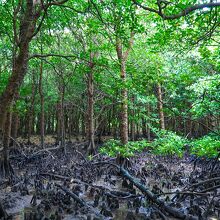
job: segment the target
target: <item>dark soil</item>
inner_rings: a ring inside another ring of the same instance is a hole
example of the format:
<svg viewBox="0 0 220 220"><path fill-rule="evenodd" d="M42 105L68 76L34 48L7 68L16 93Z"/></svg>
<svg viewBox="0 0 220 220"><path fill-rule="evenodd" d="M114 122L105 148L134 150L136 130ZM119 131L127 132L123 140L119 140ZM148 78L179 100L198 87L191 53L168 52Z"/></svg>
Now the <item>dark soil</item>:
<svg viewBox="0 0 220 220"><path fill-rule="evenodd" d="M22 149L11 150L10 154L11 162L16 174L9 180L1 180L0 187L0 198L5 209L8 215L7 219L23 219L28 220L37 219L63 219L67 220L74 219L115 219L119 220L166 219L180 219L182 218L175 218L173 214L166 210L165 205L158 205L157 200L163 201L168 208L170 207L174 208L184 215L183 219L220 219L220 164L218 160L209 160L186 155L182 158L172 157L164 157L152 155L150 152L144 152L129 159L124 168L132 178L131 181L126 177L116 164L115 158L111 158L98 154L88 160L82 150L82 144L70 143L67 146L67 152L66 156L57 146L47 144L47 149L41 149L36 145L27 145L21 146ZM135 180L139 183L153 194L153 199L135 184Z"/></svg>

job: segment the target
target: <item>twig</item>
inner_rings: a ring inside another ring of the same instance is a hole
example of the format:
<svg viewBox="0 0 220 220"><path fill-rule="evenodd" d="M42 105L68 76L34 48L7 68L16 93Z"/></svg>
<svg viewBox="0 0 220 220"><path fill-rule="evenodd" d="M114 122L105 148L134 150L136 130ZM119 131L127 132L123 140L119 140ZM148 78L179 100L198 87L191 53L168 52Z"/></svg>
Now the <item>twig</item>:
<svg viewBox="0 0 220 220"><path fill-rule="evenodd" d="M197 187L201 185L216 181L220 181L220 177L214 177L216 178L207 179L209 180L202 181L198 183L193 184L187 187L184 188L188 190L189 190L189 189Z"/></svg>
<svg viewBox="0 0 220 220"><path fill-rule="evenodd" d="M167 195L177 194L190 195L194 195L205 196L209 196L209 194L207 194L204 192L188 192L182 191L184 192L169 192L157 194L155 194L156 196Z"/></svg>
<svg viewBox="0 0 220 220"><path fill-rule="evenodd" d="M38 151L33 153L32 156L38 155L38 154L46 151L47 152L55 150L60 149L59 145L58 147L52 148L48 148L42 149Z"/></svg>
<svg viewBox="0 0 220 220"><path fill-rule="evenodd" d="M201 191L201 193L204 193L215 190L216 189L220 188L220 185L216 185L216 186L211 187L205 190Z"/></svg>

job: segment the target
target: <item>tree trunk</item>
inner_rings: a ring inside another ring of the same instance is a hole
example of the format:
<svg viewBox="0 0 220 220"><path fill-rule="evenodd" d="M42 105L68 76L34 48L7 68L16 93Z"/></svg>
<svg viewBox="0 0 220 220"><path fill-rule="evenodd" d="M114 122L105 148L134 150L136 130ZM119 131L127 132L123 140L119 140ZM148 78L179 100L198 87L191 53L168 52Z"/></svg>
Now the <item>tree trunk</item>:
<svg viewBox="0 0 220 220"><path fill-rule="evenodd" d="M134 141L135 139L135 113L134 106L135 108L134 104L135 98L133 95L131 99L132 104L131 115L132 116L131 121L131 140Z"/></svg>
<svg viewBox="0 0 220 220"><path fill-rule="evenodd" d="M149 117L150 119L151 108L149 103L147 106L148 123L147 124L147 137L149 142L151 139L151 133L150 124Z"/></svg>
<svg viewBox="0 0 220 220"><path fill-rule="evenodd" d="M14 29L14 48L16 48L13 54L13 60L12 73L9 79L9 81L5 89L0 97L0 144L3 144L4 129L4 125L6 120L6 115L11 106L12 102L15 97L15 94L18 94L19 89L26 73L28 61L29 44L33 36L35 29L36 21L39 16L33 16L34 7L33 5L33 1L27 0L25 10L23 7L22 11L21 20L19 28L19 37ZM2 160L3 164L1 167L9 167L9 161L7 153L4 153ZM18 48L17 54L16 56L16 51Z"/></svg>
<svg viewBox="0 0 220 220"><path fill-rule="evenodd" d="M128 99L128 94L126 86L125 88L126 80L126 61L123 55L122 46L122 44L120 40L118 40L117 43L116 47L119 63L120 61L120 75L123 85L123 87L121 91L121 108L120 127L120 136L121 142L124 146L125 145L128 143L128 103L127 105Z"/></svg>
<svg viewBox="0 0 220 220"><path fill-rule="evenodd" d="M89 154L93 154L95 153L95 149L94 132L94 78L93 73L94 63L94 59L96 55L94 52L91 52L90 55L89 72L88 71L87 89L88 98L87 103L87 139L89 143L88 144L88 148L87 150Z"/></svg>
<svg viewBox="0 0 220 220"><path fill-rule="evenodd" d="M35 86L35 73L33 73L32 80L32 89L31 100L31 104L28 117L28 144L30 144L30 138L32 134L33 128L34 121L33 123L34 117L34 112L35 96L36 89Z"/></svg>
<svg viewBox="0 0 220 220"><path fill-rule="evenodd" d="M56 127L57 137L56 138L58 143L60 144L61 136L61 104L60 100L57 104L57 120Z"/></svg>
<svg viewBox="0 0 220 220"><path fill-rule="evenodd" d="M43 85L43 63L42 59L40 65L40 69L39 86L40 103L40 139L41 147L44 148L45 146L45 121L44 106L44 102Z"/></svg>
<svg viewBox="0 0 220 220"><path fill-rule="evenodd" d="M143 117L142 120L142 134L145 139L147 136L146 122L146 121Z"/></svg>
<svg viewBox="0 0 220 220"><path fill-rule="evenodd" d="M9 145L10 141L11 131L11 120L12 114L10 110L7 114L7 116L4 127L4 137L3 142L4 150L8 150Z"/></svg>
<svg viewBox="0 0 220 220"><path fill-rule="evenodd" d="M128 142L128 103L127 105L128 99L128 95L127 88L122 88L121 96L122 96L121 114L121 141L123 145L127 144ZM124 60L121 64L121 78L125 86L126 79L126 75L125 62Z"/></svg>
<svg viewBox="0 0 220 220"><path fill-rule="evenodd" d="M116 34L116 50L119 63L120 67L120 77L122 82L121 95L121 108L120 127L120 137L121 143L122 145L126 145L128 142L128 96L128 92L126 86L126 80L127 82L126 73L126 62L131 48L133 44L134 32L131 32L131 34L128 46L126 50L127 51L123 51L123 44L121 39ZM126 162L127 161L125 157L124 159L119 153L117 156L117 163L121 165L124 165Z"/></svg>
<svg viewBox="0 0 220 220"><path fill-rule="evenodd" d="M4 126L3 147L4 145L3 152L3 157L1 157L0 172L2 178L5 178L10 177L11 174L13 174L13 170L10 164L9 159L9 144L11 132L11 120L12 114L10 110L9 111L7 114L7 115Z"/></svg>
<svg viewBox="0 0 220 220"><path fill-rule="evenodd" d="M123 53L123 47L121 39L117 36L116 37L116 50L118 59L120 66L120 76L122 81L121 100L121 117L120 136L121 142L124 146L125 145L128 143L128 92L126 86L126 62L130 51L133 44L134 36L134 32L131 32L128 48Z"/></svg>
<svg viewBox="0 0 220 220"><path fill-rule="evenodd" d="M60 121L61 125L61 137L60 144L61 142L60 146L63 150L64 154L66 154L65 133L65 124L64 109L64 101L65 89L64 82L60 89L61 96L60 105L61 106L60 110L61 118L60 116L61 122Z"/></svg>
<svg viewBox="0 0 220 220"><path fill-rule="evenodd" d="M158 107L160 121L160 125L161 129L165 129L165 122L163 108L163 104L162 91L161 86L159 83L157 87L157 91Z"/></svg>
<svg viewBox="0 0 220 220"><path fill-rule="evenodd" d="M11 126L11 135L14 140L16 140L16 139L18 135L19 120L19 114L16 112L14 112L12 116L13 126ZM17 143L13 142L13 146L15 146L15 144Z"/></svg>

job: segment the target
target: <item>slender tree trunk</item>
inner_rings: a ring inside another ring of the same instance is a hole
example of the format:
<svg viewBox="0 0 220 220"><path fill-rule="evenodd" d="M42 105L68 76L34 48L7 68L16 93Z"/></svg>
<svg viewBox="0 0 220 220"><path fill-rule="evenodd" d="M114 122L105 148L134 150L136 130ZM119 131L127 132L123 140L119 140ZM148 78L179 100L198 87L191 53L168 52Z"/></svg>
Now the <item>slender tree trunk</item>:
<svg viewBox="0 0 220 220"><path fill-rule="evenodd" d="M126 80L126 61L123 55L122 46L122 44L120 40L118 39L116 47L118 58L118 59L120 63L120 76L122 80L123 84L123 87L121 91L121 108L120 127L120 133L121 143L124 145L128 143L128 103L127 105L128 99L128 94L126 86L125 88Z"/></svg>
<svg viewBox="0 0 220 220"><path fill-rule="evenodd" d="M118 116L116 107L114 104L112 107L112 120L113 118L112 127L112 135L114 139L117 139L117 129L118 131L117 120L116 116L117 114Z"/></svg>
<svg viewBox="0 0 220 220"><path fill-rule="evenodd" d="M41 61L40 65L40 69L39 86L40 103L41 110L40 113L40 137L41 147L44 148L45 146L45 119L44 106L44 102L43 85L43 61Z"/></svg>
<svg viewBox="0 0 220 220"><path fill-rule="evenodd" d="M51 134L51 117L52 113L48 113L47 116L47 123L46 134Z"/></svg>
<svg viewBox="0 0 220 220"><path fill-rule="evenodd" d="M149 142L151 139L151 131L150 126L150 122L148 119L147 130L147 136ZM147 112L148 118L150 118L151 108L149 104L147 106Z"/></svg>
<svg viewBox="0 0 220 220"><path fill-rule="evenodd" d="M54 134L55 132L54 126L55 122L55 114L53 110L51 118L51 133Z"/></svg>
<svg viewBox="0 0 220 220"><path fill-rule="evenodd" d="M61 106L60 111L61 117L60 115L61 123L61 147L63 150L64 154L66 154L66 148L65 144L66 146L65 139L65 122L64 107L64 102L65 88L64 83L63 83L60 90L61 95L60 106Z"/></svg>
<svg viewBox="0 0 220 220"><path fill-rule="evenodd" d="M87 131L86 133L87 127L86 129L87 124L86 126L87 117L87 113L82 113L81 118L81 133L84 139L85 137L86 139L86 135Z"/></svg>
<svg viewBox="0 0 220 220"><path fill-rule="evenodd" d="M95 153L95 149L94 132L94 78L93 73L94 63L94 59L96 55L94 52L91 52L90 55L89 72L88 71L87 89L88 96L87 105L87 139L89 143L88 144L88 152L89 154L93 154Z"/></svg>
<svg viewBox="0 0 220 220"><path fill-rule="evenodd" d="M162 85L158 84L157 89L157 95L158 103L158 107L160 122L161 129L165 129L165 122L163 108L163 104L162 91L161 86Z"/></svg>
<svg viewBox="0 0 220 220"><path fill-rule="evenodd" d="M135 106L134 105L135 97L133 96L131 100L132 102L131 117L132 115L131 122L131 140L134 141L135 139L135 118L134 120L135 116L135 112L134 108Z"/></svg>
<svg viewBox="0 0 220 220"><path fill-rule="evenodd" d="M140 136L140 131L139 120L139 116L138 114L138 119L136 123L136 131L135 140L138 140Z"/></svg>
<svg viewBox="0 0 220 220"><path fill-rule="evenodd" d="M121 96L122 96L121 113L121 141L124 145L128 143L128 106L127 101L128 103L128 93L127 88L122 88ZM121 67L121 78L124 83L124 87L125 86L126 80L126 65L124 60L122 60Z"/></svg>
<svg viewBox="0 0 220 220"><path fill-rule="evenodd" d="M146 122L146 121L143 117L142 120L142 134L145 139L147 136Z"/></svg>
<svg viewBox="0 0 220 220"><path fill-rule="evenodd" d="M36 89L35 82L35 73L33 73L32 80L32 89L31 100L31 104L28 117L28 144L30 144L30 138L32 134L33 130L34 118L34 112L35 96Z"/></svg>
<svg viewBox="0 0 220 220"><path fill-rule="evenodd" d="M128 92L126 86L126 62L130 51L133 44L134 36L134 32L131 32L131 34L128 47L126 51L123 51L123 47L121 39L117 36L116 39L116 50L118 59L120 66L120 76L122 81L123 87L121 91L121 118L120 123L121 121L120 130L120 135L121 143L125 146L128 142L128 98Z"/></svg>
<svg viewBox="0 0 220 220"><path fill-rule="evenodd" d="M57 141L60 145L61 135L61 103L60 100L57 104L57 120L56 127L57 137Z"/></svg>
<svg viewBox="0 0 220 220"><path fill-rule="evenodd" d="M71 115L72 111L71 110L73 109L69 109L67 115L68 113L68 136L69 142L71 142L72 128Z"/></svg>
<svg viewBox="0 0 220 220"><path fill-rule="evenodd" d="M131 34L128 46L126 50L124 52L123 49L123 45L122 41L119 36L116 35L116 50L119 63L120 67L120 77L122 82L121 95L121 108L120 127L120 138L122 145L126 145L128 142L128 95L128 91L126 87L127 78L126 77L126 62L130 51L133 44L134 36L134 32L131 32ZM125 164L127 160L120 155L119 153L117 156L117 163L121 165L123 165Z"/></svg>

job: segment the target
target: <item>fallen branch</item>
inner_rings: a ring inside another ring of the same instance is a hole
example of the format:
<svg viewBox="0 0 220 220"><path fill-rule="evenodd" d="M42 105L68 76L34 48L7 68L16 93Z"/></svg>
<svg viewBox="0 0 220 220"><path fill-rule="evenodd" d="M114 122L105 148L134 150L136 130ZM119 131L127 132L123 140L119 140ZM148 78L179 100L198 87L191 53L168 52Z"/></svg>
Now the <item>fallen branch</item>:
<svg viewBox="0 0 220 220"><path fill-rule="evenodd" d="M75 183L84 185L97 189L104 191L105 194L112 197L120 199L125 199L138 197L141 195L135 195L133 194L120 191L112 191L109 189L103 186L95 185L89 184L91 183L84 182L80 180L69 177L56 174L46 173L39 173L39 175L44 176L49 176L55 178L53 179L58 179L71 182L71 183ZM106 192L107 191L109 192Z"/></svg>
<svg viewBox="0 0 220 220"><path fill-rule="evenodd" d="M55 179L68 180L66 181L74 182L74 181L71 177L63 176L58 174L48 173L40 173L38 174L42 176L46 176L53 177Z"/></svg>
<svg viewBox="0 0 220 220"><path fill-rule="evenodd" d="M55 186L57 186L59 188L74 199L74 200L82 206L88 208L90 207L84 200L79 198L76 194L70 191L66 188L58 184L55 184Z"/></svg>
<svg viewBox="0 0 220 220"><path fill-rule="evenodd" d="M201 191L201 193L204 193L212 191L217 189L220 188L220 185L218 185L211 187L206 189L206 190Z"/></svg>
<svg viewBox="0 0 220 220"><path fill-rule="evenodd" d="M157 194L154 195L158 196L165 195L170 195L174 194L179 195L192 195L205 196L209 196L211 195L204 193L206 192L201 191L203 192L188 192L182 191L184 192L169 192Z"/></svg>
<svg viewBox="0 0 220 220"><path fill-rule="evenodd" d="M124 168L112 163L106 162L98 162L93 164L94 165L102 164L111 165L117 168L120 172L120 174L131 182L132 182L134 186L135 186L146 196L154 203L158 205L158 209L159 208L166 211L168 213L174 217L181 219L197 220L197 218L192 216L188 216L176 208L170 206L166 204L164 200L157 198L159 197L155 194L148 188L142 184L140 182L138 179L130 175L130 173L126 170Z"/></svg>
<svg viewBox="0 0 220 220"><path fill-rule="evenodd" d="M66 188L58 184L55 184L55 186L57 186L59 188L71 197L78 203L83 207L85 207L92 212L98 217L102 219L104 219L104 216L98 212L91 206L86 203L82 198L80 198L74 193L70 191Z"/></svg>
<svg viewBox="0 0 220 220"><path fill-rule="evenodd" d="M220 181L220 177L217 177L213 178L203 181L193 184L187 187L185 187L186 190L190 190L189 189L197 187L201 185L216 181Z"/></svg>
<svg viewBox="0 0 220 220"><path fill-rule="evenodd" d="M18 147L19 148L20 148L20 144L13 138L14 137L8 136Z"/></svg>
<svg viewBox="0 0 220 220"><path fill-rule="evenodd" d="M131 182L144 194L149 198L150 198L152 202L153 202L159 206L159 208L161 208L171 215L180 219L185 219L196 220L197 218L191 216L187 216L183 213L177 209L168 205L161 199L160 199L151 191L145 186L142 184L141 184L139 180L129 174L127 170L126 170L122 167L118 167L120 171L121 174L127 179Z"/></svg>
<svg viewBox="0 0 220 220"><path fill-rule="evenodd" d="M38 151L33 153L31 156L32 157L39 154L40 153L45 152L49 152L50 154L50 151L56 150L60 149L60 146L52 148L48 148L42 149Z"/></svg>

